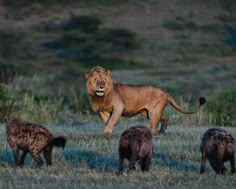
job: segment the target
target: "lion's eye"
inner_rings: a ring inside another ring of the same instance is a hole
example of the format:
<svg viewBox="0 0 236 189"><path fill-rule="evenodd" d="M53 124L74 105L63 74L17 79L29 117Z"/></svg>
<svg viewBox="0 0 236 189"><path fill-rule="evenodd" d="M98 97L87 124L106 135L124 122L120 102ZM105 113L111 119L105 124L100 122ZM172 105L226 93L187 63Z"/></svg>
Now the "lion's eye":
<svg viewBox="0 0 236 189"><path fill-rule="evenodd" d="M94 81L97 82L99 80L96 78L94 78Z"/></svg>
<svg viewBox="0 0 236 189"><path fill-rule="evenodd" d="M104 82L108 81L106 80L108 79L104 78Z"/></svg>

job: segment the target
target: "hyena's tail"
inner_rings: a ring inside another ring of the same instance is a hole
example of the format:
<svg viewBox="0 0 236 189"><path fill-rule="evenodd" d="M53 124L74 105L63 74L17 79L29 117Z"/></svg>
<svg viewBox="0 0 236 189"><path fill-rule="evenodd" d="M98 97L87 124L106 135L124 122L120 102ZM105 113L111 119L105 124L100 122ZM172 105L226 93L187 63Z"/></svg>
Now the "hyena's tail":
<svg viewBox="0 0 236 189"><path fill-rule="evenodd" d="M62 136L58 136L60 137L55 137L52 142L53 146L60 147L62 147L64 150L64 148L66 144L66 138Z"/></svg>

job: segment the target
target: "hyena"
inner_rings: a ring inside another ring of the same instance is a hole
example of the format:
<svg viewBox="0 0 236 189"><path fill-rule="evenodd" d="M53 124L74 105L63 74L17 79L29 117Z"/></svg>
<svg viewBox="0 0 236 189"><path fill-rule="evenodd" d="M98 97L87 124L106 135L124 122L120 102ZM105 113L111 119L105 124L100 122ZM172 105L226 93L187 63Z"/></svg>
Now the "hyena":
<svg viewBox="0 0 236 189"><path fill-rule="evenodd" d="M223 174L226 170L224 163L226 161L230 161L231 168L231 172L235 174L235 141L233 137L226 130L218 128L212 128L208 130L207 130L202 139L200 148L202 153L202 155L200 173L205 173L205 168L206 160L207 158L211 166L218 175L218 173Z"/></svg>
<svg viewBox="0 0 236 189"><path fill-rule="evenodd" d="M153 154L153 147L152 136L151 132L147 127L143 126L133 126L123 132L120 138L119 145L119 171L121 175L123 171L123 167L124 159L130 160L129 161L129 170L134 170L135 168L135 163L138 161L142 171L148 171L150 167Z"/></svg>
<svg viewBox="0 0 236 189"><path fill-rule="evenodd" d="M44 127L40 125L29 123L27 123L17 119L12 119L7 125L7 140L12 149L14 156L15 165L18 166L23 167L25 158L28 152L32 155L33 159L37 162L37 166L40 167L43 165L43 161L40 156L40 152L43 151L43 152L47 165L52 165L52 150L53 146L61 147L64 149L66 142L66 138L62 136L54 138L50 131ZM23 152L20 158L19 157L19 150L22 150Z"/></svg>

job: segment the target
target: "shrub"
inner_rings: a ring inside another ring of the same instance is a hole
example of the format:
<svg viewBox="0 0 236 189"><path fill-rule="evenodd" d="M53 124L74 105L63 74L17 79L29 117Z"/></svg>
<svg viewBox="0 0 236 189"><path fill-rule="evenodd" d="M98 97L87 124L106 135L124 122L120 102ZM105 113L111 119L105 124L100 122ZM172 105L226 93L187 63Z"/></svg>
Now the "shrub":
<svg viewBox="0 0 236 189"><path fill-rule="evenodd" d="M235 0L220 0L220 2L223 8L230 12L234 12L232 11L235 10L236 6L236 4Z"/></svg>
<svg viewBox="0 0 236 189"><path fill-rule="evenodd" d="M91 112L91 108L89 103L88 96L86 92L79 89L73 90L71 96L64 97L63 103L68 109L73 111L74 112L86 113Z"/></svg>
<svg viewBox="0 0 236 189"><path fill-rule="evenodd" d="M138 48L138 42L136 33L133 32L129 30L122 28L112 28L110 29L102 29L98 32L96 37L98 41L102 42L103 43L109 43L113 45L113 48L119 48L123 50L132 49Z"/></svg>
<svg viewBox="0 0 236 189"><path fill-rule="evenodd" d="M29 55L29 49L26 42L26 33L20 29L3 28L1 29L0 30L0 56L4 58L11 59L16 57L19 58L23 58Z"/></svg>
<svg viewBox="0 0 236 189"><path fill-rule="evenodd" d="M236 92L235 83L234 86L230 87L212 99L208 102L206 107L208 112L212 114L215 121L215 124L220 125L226 126L230 126L234 125L235 121L236 109L235 103L236 105Z"/></svg>
<svg viewBox="0 0 236 189"><path fill-rule="evenodd" d="M95 17L91 16L77 16L68 21L68 26L64 27L68 29L66 29L61 36L61 37L53 41L45 42L42 45L43 47L48 48L54 51L58 56L66 58L78 58L79 60L86 61L96 60L106 58L115 58L122 53L126 53L139 47L138 39L136 33L122 28L106 28L100 29L99 26L101 21Z"/></svg>
<svg viewBox="0 0 236 189"><path fill-rule="evenodd" d="M97 32L98 29L102 22L101 21L98 17L91 15L82 15L78 16L76 15L72 15L71 19L64 24L64 29L68 30L75 29L85 33L93 33Z"/></svg>
<svg viewBox="0 0 236 189"><path fill-rule="evenodd" d="M57 101L56 99L47 98L35 96L32 92L28 92L18 97L16 103L17 107L17 111L13 114L17 117L23 120L27 120L30 122L40 123L53 124L58 124L59 122L58 114L61 106L61 101Z"/></svg>
<svg viewBox="0 0 236 189"><path fill-rule="evenodd" d="M85 45L89 43L89 41L92 41L93 40L92 36L86 33L81 32L76 30L72 30L72 31L67 32L63 34L61 40L62 38L63 44L67 47L73 47Z"/></svg>
<svg viewBox="0 0 236 189"><path fill-rule="evenodd" d="M0 59L0 83L6 83L10 81L16 74L16 69L14 65L10 63L7 63L7 61L3 59Z"/></svg>
<svg viewBox="0 0 236 189"><path fill-rule="evenodd" d="M0 122L4 122L10 118L14 110L14 104L15 100L14 99L10 93L8 89L5 85L1 84L0 85Z"/></svg>

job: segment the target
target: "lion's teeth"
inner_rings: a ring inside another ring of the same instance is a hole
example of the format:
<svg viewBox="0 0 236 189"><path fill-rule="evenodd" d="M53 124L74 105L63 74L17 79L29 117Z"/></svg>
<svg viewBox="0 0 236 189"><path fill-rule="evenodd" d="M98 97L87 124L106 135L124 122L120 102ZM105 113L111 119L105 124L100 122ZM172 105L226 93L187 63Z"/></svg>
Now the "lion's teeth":
<svg viewBox="0 0 236 189"><path fill-rule="evenodd" d="M104 92L96 92L96 95L99 96L103 96L104 94Z"/></svg>

